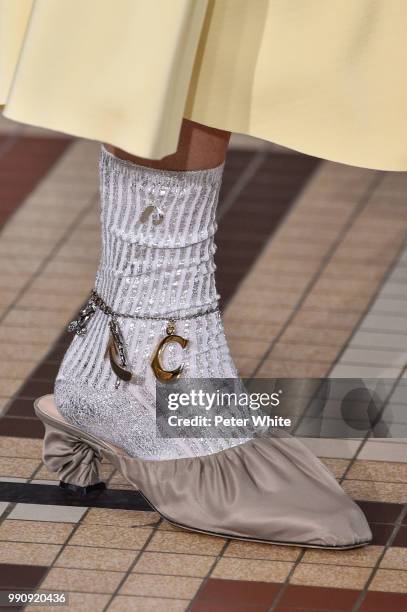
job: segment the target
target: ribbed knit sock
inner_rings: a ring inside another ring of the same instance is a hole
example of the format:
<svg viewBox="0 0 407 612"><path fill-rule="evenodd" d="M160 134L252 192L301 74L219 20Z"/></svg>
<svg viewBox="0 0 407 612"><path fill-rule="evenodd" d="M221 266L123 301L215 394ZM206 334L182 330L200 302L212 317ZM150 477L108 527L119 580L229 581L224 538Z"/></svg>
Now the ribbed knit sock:
<svg viewBox="0 0 407 612"><path fill-rule="evenodd" d="M151 358L160 340L166 336L167 320L187 317L176 321L176 333L189 340L186 349L171 343L165 351L164 367L170 369L184 362L182 376L192 378L236 378L237 374L228 349L220 314L216 309L218 298L214 276L214 235L216 228L215 215L223 167L200 171L170 172L156 170L119 159L102 148L100 163L102 247L95 288L106 304L115 311L148 318L120 318L119 323L127 348L128 361L134 376L130 382L118 381L105 352L109 337L108 316L98 309L88 323L86 335L75 335L65 356L56 380L55 395L57 406L66 419L85 431L123 448L128 454L146 459L166 459L211 454L243 441L235 438L163 439L156 435L155 412L155 377L151 367ZM198 314L209 310L213 312L194 318Z"/></svg>

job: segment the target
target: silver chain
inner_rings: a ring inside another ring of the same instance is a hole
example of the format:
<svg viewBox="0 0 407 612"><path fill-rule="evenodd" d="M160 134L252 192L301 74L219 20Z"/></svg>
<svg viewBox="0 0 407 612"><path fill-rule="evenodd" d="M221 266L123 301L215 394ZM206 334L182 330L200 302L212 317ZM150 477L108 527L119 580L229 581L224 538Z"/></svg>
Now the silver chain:
<svg viewBox="0 0 407 612"><path fill-rule="evenodd" d="M146 320L171 321L175 321L193 319L220 311L218 306L199 311L191 315L181 316L157 316L137 315L133 314L116 312L108 306L95 290L92 290L90 301L94 303L96 307L109 316L134 319Z"/></svg>
<svg viewBox="0 0 407 612"><path fill-rule="evenodd" d="M146 320L167 321L173 322L177 321L193 319L220 311L218 306L199 311L191 315L181 316L155 316L139 315L127 313L120 313L115 311L109 306L105 302L95 290L92 290L90 297L85 307L80 310L78 318L72 321L68 327L68 331L75 332L79 335L84 335L87 330L87 324L95 312L97 308L107 315L115 319L120 318Z"/></svg>

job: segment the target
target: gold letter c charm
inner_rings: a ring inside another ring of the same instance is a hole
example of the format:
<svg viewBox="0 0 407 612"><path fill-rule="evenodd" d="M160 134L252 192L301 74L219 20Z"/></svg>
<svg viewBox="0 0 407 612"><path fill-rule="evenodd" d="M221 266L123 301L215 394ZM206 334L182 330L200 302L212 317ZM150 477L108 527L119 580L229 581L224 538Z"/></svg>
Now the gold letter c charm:
<svg viewBox="0 0 407 612"><path fill-rule="evenodd" d="M180 336L175 334L175 326L171 321L167 326L167 336L161 340L156 349L151 364L152 368L157 379L164 381L169 381L179 377L184 367L184 363L173 370L165 370L161 364L161 360L165 347L172 342L178 343L183 349L188 345L188 340Z"/></svg>

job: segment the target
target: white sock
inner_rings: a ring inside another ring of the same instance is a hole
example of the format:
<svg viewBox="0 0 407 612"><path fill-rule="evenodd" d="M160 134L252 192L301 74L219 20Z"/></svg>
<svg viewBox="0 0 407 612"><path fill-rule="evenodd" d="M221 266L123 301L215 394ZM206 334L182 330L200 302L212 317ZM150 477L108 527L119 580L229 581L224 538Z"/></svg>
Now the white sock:
<svg viewBox="0 0 407 612"><path fill-rule="evenodd" d="M210 454L244 441L235 438L165 439L157 436L155 426L155 378L151 365L151 358L160 340L165 337L168 320L177 319L175 333L189 340L185 349L172 342L165 351L164 368L171 369L184 362L182 377L195 378L234 378L238 376L228 349L220 314L216 309L218 300L215 284L214 243L213 238L216 228L215 215L223 167L200 171L170 172L156 170L119 159L102 148L100 166L102 215L102 248L95 288L105 303L116 312L130 314L141 318L117 318L126 344L128 361L133 377L130 382L119 381L105 355L109 337L109 317L98 309L88 322L86 335L75 335L65 356L56 380L55 395L57 406L66 419L83 429L122 448L131 455L147 459L163 459Z"/></svg>

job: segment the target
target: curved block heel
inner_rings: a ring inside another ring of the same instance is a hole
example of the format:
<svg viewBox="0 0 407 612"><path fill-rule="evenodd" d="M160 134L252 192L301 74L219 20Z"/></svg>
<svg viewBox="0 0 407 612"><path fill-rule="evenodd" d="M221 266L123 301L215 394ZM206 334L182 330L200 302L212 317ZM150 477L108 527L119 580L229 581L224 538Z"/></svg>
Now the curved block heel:
<svg viewBox="0 0 407 612"><path fill-rule="evenodd" d="M62 489L75 496L80 497L86 497L95 493L101 492L107 488L104 482L99 482L96 484L83 487L65 482L60 480L59 487Z"/></svg>
<svg viewBox="0 0 407 612"><path fill-rule="evenodd" d="M100 451L90 443L79 438L48 423L44 421L45 431L43 446L43 461L47 468L59 476L61 488L77 495L83 496L95 491L99 491L105 488L105 484L101 482L100 473L100 466L102 457Z"/></svg>

